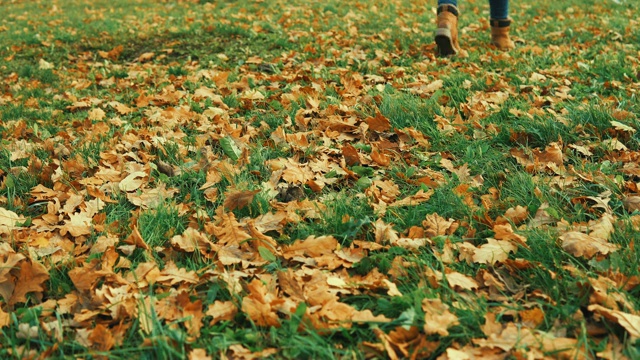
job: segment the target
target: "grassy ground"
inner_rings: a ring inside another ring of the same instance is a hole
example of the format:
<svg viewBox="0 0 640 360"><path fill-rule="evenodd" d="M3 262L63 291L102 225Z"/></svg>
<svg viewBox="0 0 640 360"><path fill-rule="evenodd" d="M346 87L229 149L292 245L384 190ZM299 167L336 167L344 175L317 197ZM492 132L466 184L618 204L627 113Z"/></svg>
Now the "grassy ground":
<svg viewBox="0 0 640 360"><path fill-rule="evenodd" d="M516 1L511 5L517 49L504 54L489 46L488 3L479 0L460 3L461 56L445 60L434 56L435 1L175 1L0 1L0 289L0 358L272 358L613 359L640 358L640 250L635 247L640 235L640 12L631 1Z"/></svg>

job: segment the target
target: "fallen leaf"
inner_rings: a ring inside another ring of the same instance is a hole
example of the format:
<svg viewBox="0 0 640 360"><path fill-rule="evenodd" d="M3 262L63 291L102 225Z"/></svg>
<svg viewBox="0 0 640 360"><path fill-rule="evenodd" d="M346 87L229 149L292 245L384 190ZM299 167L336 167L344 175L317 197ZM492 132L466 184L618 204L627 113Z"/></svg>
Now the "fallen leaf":
<svg viewBox="0 0 640 360"><path fill-rule="evenodd" d="M228 211L231 211L244 208L252 202L255 195L261 191L259 190L239 190L235 191L229 191L225 193L225 199L223 205Z"/></svg>
<svg viewBox="0 0 640 360"><path fill-rule="evenodd" d="M15 282L15 287L8 303L10 305L27 302L26 294L30 293L35 293L36 296L42 296L43 291L45 291L45 282L49 280L49 272L43 265L37 262L26 260L28 261L22 261L18 266L20 270L17 278Z"/></svg>
<svg viewBox="0 0 640 360"><path fill-rule="evenodd" d="M509 253L516 252L517 246L509 241L490 239L487 239L487 244L482 245L473 252L472 258L474 263L489 264L494 264L498 262L504 262L508 257Z"/></svg>
<svg viewBox="0 0 640 360"><path fill-rule="evenodd" d="M18 224L24 222L25 218L19 215L12 211L0 207L0 235L5 234L10 234L12 230L16 228Z"/></svg>
<svg viewBox="0 0 640 360"><path fill-rule="evenodd" d="M342 154L344 158L347 165L347 166L351 166L356 165L360 163L360 158L356 148L349 144L347 144L342 146Z"/></svg>
<svg viewBox="0 0 640 360"><path fill-rule="evenodd" d="M588 259L592 258L595 254L599 253L605 255L618 250L619 246L615 244L608 243L606 240L575 231L570 231L560 236L561 245L564 250L577 257L584 257Z"/></svg>
<svg viewBox="0 0 640 360"><path fill-rule="evenodd" d="M116 342L114 337L110 330L101 324L98 324L91 332L91 333L87 338L93 348L99 351L108 351L114 347Z"/></svg>
<svg viewBox="0 0 640 360"><path fill-rule="evenodd" d="M603 316L609 320L619 324L634 338L640 338L640 316L623 312L621 311L608 309L600 305L594 304L588 306L588 310L595 312Z"/></svg>
<svg viewBox="0 0 640 360"><path fill-rule="evenodd" d="M423 299L422 304L422 308L425 313L424 322L425 320L424 330L427 335L436 334L443 336L449 336L448 328L453 326L459 324L458 317L449 311L449 306L445 304L439 299Z"/></svg>
<svg viewBox="0 0 640 360"><path fill-rule="evenodd" d="M221 321L228 321L233 320L238 311L237 306L233 302L229 301L224 301L216 300L213 304L209 306L205 314L208 316L212 316L212 320L210 321L209 325L213 325Z"/></svg>

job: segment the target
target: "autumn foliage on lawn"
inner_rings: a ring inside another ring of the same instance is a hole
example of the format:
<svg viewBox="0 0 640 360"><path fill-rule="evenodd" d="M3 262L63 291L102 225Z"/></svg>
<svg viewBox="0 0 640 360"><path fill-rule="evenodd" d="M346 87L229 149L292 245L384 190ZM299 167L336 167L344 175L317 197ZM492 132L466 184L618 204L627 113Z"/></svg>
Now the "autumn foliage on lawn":
<svg viewBox="0 0 640 360"><path fill-rule="evenodd" d="M243 29L257 34L273 32L258 22L274 23L282 39L301 47L262 54L215 53L216 64L186 58L188 38L139 49L117 41L102 49L88 49L43 36L36 44L14 42L2 53L7 64L22 62L21 52L37 51L32 70L58 77L53 84L4 67L0 107L18 106L35 111L50 109L49 120L2 112L0 151L5 155L0 179L0 328L18 339L49 338L50 344L38 350L24 343L11 347L2 342L4 353L27 358L54 356L67 340L95 355L127 347L153 348L159 338L183 349L191 359L283 357L275 342L253 347L238 341L213 351L207 345L208 329L225 324L232 329L252 326L266 338L270 328L295 325L292 331L330 336L358 330L355 345L361 357L465 359L624 358L640 334L639 271L623 272L605 264L638 262L634 236L617 235L640 232L640 151L637 143L638 117L618 95L575 93L590 82L577 74L595 63L563 62L521 70L519 62L571 52L587 56L588 46L577 42L543 47L525 32L532 17L521 12L519 47L510 53L498 53L477 39L488 27L484 19L465 24L470 58L436 59L429 26L416 17L430 18L431 4L397 2L397 18L380 33L359 33L368 16L392 10L360 2L333 28L302 2L281 13L264 4L228 5L250 9L212 19L214 4L177 3L208 37L235 18ZM490 172L496 164L469 164L463 150L446 147L458 141L499 145L500 174ZM558 127L570 128L571 137L556 136L542 144L529 129L501 123L496 115L533 124L549 121ZM607 114L605 125L578 124L572 111L583 111L595 97ZM637 100L640 83L635 73L623 80L608 79L602 87ZM521 198L502 189L517 170L534 184ZM39 49L69 46L69 54L55 61ZM401 101L429 102L435 111L428 117ZM383 311L376 306L378 299L403 306L401 312ZM183 333L182 344L162 336L165 327ZM86 8L87 23L111 15ZM547 261L532 255L542 248L561 257ZM629 67L639 71L638 47L628 55ZM38 309L36 321L25 320L20 309ZM445 78L454 72L470 76L453 85ZM124 18L125 24L143 26L149 19ZM563 316L546 314L554 308L572 309ZM158 17L170 17L169 8L157 6ZM565 16L576 19L584 12L577 7ZM417 41L403 46L390 35ZM563 294L558 285L572 283L571 293ZM468 12L487 4L470 1ZM574 190L583 187L598 190L588 194ZM0 23L0 33L16 30ZM487 63L505 70L488 72ZM454 100L454 89L468 95ZM453 204L450 200L465 211L447 211ZM428 123L431 130L418 129L420 123ZM595 36L614 36L591 29ZM336 340L336 355L344 347Z"/></svg>

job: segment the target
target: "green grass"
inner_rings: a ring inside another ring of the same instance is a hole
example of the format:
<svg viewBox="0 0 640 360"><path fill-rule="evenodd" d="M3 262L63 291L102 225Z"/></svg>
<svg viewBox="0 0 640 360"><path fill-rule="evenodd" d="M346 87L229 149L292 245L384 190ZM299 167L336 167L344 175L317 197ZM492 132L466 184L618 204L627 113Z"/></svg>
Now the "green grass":
<svg viewBox="0 0 640 360"><path fill-rule="evenodd" d="M589 304L616 305L629 314L640 312L638 211L622 202L628 196L638 196L638 153L640 149L640 118L637 10L629 0L604 4L595 0L525 1L511 4L512 34L519 40L517 49L504 54L489 47L488 2L470 0L460 4L460 43L469 55L446 59L434 57L435 2L398 0L384 2L232 1L161 2L73 0L54 4L44 1L2 3L0 13L0 209L25 217L18 230L3 230L16 224L0 219L0 266L14 251L24 257L0 277L0 358L50 357L175 359L188 358L196 348L213 358L276 350L269 358L312 359L389 358L380 336L415 327L413 336L391 346L397 357L435 358L489 337L483 330L489 313L501 324L526 328L521 315L535 307L543 311L535 330L565 334L583 346L589 359L619 340L624 356L637 359L640 347L623 327L588 310ZM512 228L528 240L504 261L492 264L470 261L458 246L484 247L495 234L494 222L521 205L529 214ZM563 248L559 238L566 224L587 232L606 214L616 217L608 241L620 248L588 259ZM424 333L423 299L440 299L459 320L445 335ZM327 304L314 301L331 297L351 310L386 316L391 322L331 323ZM25 303L8 299L26 262L44 265L49 278L29 289ZM312 236L333 236L339 245L318 257L286 255L288 247ZM514 148L538 155L554 143L562 148L563 166L522 165L510 154ZM183 251L169 241L192 227L214 245L209 253ZM129 198L163 186L174 194L155 208L137 207ZM457 228L426 240L419 237L432 213L453 222ZM264 300L280 326L265 326L243 306L251 298ZM458 272L479 283L473 290L462 290L429 274ZM259 190L245 206L228 212L222 206L232 190ZM83 275L97 277L92 289L76 289L69 272L90 263L97 267ZM231 303L239 312L214 324L208 311L219 301ZM67 222L89 212L90 234L77 236ZM88 334L100 324L116 341L104 349ZM433 193L427 201L405 206L387 206L420 191ZM222 222L244 240L226 245L218 236ZM386 224L404 243L381 242L375 234ZM378 132L365 120L379 113L389 121L390 129ZM101 236L119 239L108 252L91 251ZM189 329L196 308L203 311L199 336ZM147 246L130 246L126 240L136 228ZM537 211L546 207L547 225L531 227ZM354 164L343 155L346 143L353 145L359 156ZM127 194L125 176L138 171L137 186ZM38 199L31 191L39 184L53 193ZM60 324L61 340L41 324ZM118 297L122 288L136 296L132 304ZM613 284L596 298L594 291L597 282ZM526 356L526 350L504 352L506 358ZM383 279L394 283L401 294L392 294ZM423 240L418 250L398 245ZM257 295L251 284L256 279L265 287ZM114 315L111 310L125 304L134 307ZM104 120L92 118L97 108L105 112ZM376 154L384 154L390 163L379 163ZM222 221L231 212L238 224ZM175 264L180 274L165 274ZM76 322L81 313L89 319Z"/></svg>

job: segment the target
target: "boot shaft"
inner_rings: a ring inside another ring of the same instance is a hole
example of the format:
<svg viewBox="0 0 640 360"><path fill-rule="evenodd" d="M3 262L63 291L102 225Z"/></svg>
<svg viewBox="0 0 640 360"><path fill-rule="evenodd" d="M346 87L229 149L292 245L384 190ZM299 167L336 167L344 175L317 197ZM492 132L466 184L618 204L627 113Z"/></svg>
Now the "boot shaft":
<svg viewBox="0 0 640 360"><path fill-rule="evenodd" d="M501 50L507 50L515 48L515 44L513 42L510 38L509 33L510 31L511 19L490 19L491 31L491 43Z"/></svg>
<svg viewBox="0 0 640 360"><path fill-rule="evenodd" d="M455 6L446 4L447 5L439 5L437 12L437 27L435 37L439 56L449 56L454 55L459 52L458 37L457 25L458 21L458 10Z"/></svg>
<svg viewBox="0 0 640 360"><path fill-rule="evenodd" d="M458 16L459 15L458 10L455 6L451 5L440 5L437 10L437 28L447 28L451 30L457 30Z"/></svg>

